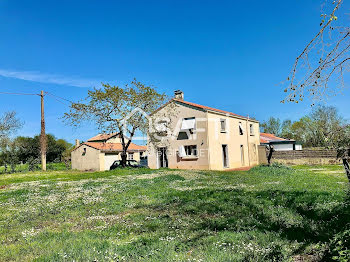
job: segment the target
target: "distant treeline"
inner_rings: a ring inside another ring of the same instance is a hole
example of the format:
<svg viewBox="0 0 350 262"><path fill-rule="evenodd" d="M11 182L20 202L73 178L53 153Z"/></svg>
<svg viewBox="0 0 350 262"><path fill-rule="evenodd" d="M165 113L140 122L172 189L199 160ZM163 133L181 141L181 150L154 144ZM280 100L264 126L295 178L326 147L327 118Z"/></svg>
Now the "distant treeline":
<svg viewBox="0 0 350 262"><path fill-rule="evenodd" d="M40 136L38 135L33 137L27 137L19 136L13 139L9 140L3 140L0 151L0 165L11 165L25 163L37 162L40 157ZM70 152L73 146L73 145L63 139L56 139L54 135L47 134L47 162L62 162L65 157L69 157Z"/></svg>

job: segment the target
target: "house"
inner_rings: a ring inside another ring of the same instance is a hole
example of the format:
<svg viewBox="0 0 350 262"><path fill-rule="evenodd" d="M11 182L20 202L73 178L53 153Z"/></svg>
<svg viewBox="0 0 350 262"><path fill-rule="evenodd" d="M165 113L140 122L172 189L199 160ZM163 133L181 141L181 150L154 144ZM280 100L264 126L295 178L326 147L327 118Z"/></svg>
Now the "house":
<svg viewBox="0 0 350 262"><path fill-rule="evenodd" d="M160 141L148 140L148 163L149 167L154 169L165 167L183 169L218 170L226 170L230 169L257 165L259 163L258 154L258 147L260 143L259 124L257 120L252 119L229 112L185 101L183 92L176 90L174 98L160 108L155 111L151 116L156 125L158 118L163 119L162 115L167 115L169 111L176 111L165 124L167 130L165 135Z"/></svg>
<svg viewBox="0 0 350 262"><path fill-rule="evenodd" d="M265 133L260 133L260 144L263 145L272 145L275 151L287 151L298 150L302 150L302 146L301 143L294 140L286 139L278 137L273 134Z"/></svg>
<svg viewBox="0 0 350 262"><path fill-rule="evenodd" d="M111 166L115 160L121 160L122 145L120 135L117 133L113 133L109 134L100 134L94 137L90 138L87 142L80 144L78 139L76 143L76 148L72 151L71 155L72 161L72 169L83 170L88 170L101 171L110 170ZM135 160L139 162L144 156L146 151L146 147L130 143L127 153L127 158L130 160ZM128 141L126 138L126 142Z"/></svg>

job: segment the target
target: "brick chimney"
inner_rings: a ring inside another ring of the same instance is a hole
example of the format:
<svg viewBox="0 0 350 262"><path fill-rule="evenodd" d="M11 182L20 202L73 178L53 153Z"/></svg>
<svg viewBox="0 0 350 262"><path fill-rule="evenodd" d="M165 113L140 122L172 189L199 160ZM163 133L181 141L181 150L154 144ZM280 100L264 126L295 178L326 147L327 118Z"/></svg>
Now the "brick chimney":
<svg viewBox="0 0 350 262"><path fill-rule="evenodd" d="M80 142L79 139L76 139L75 142L75 146L76 148L80 146Z"/></svg>
<svg viewBox="0 0 350 262"><path fill-rule="evenodd" d="M175 99L184 100L184 93L180 90L176 90L175 92L174 90L175 97L174 95Z"/></svg>

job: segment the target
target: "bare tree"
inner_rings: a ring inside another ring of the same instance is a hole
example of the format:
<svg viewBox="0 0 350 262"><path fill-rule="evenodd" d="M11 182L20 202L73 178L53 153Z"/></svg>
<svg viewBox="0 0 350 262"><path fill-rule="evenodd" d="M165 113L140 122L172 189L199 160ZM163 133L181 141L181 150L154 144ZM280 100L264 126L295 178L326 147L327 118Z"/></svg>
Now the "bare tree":
<svg viewBox="0 0 350 262"><path fill-rule="evenodd" d="M17 115L15 111L11 111L9 112L5 112L0 118L0 139L4 139L6 138L13 132L20 128L22 125L21 121L17 118Z"/></svg>
<svg viewBox="0 0 350 262"><path fill-rule="evenodd" d="M329 96L339 93L345 86L344 74L350 71L350 28L348 25L349 14L338 19L337 14L343 4L343 0L333 0L330 5L327 0L324 5L325 10L330 8L330 12L321 15L322 19L320 26L321 28L305 47L296 59L293 67L287 80L287 86L284 91L288 93L286 98L281 103L292 102L298 103L303 100L306 94L314 101L321 100ZM341 139L344 137L341 131L332 130L333 133L329 135L338 152L338 158L342 159L345 171L350 183L349 155L350 141L347 139Z"/></svg>
<svg viewBox="0 0 350 262"><path fill-rule="evenodd" d="M293 102L297 103L303 100L306 95L313 100L321 100L328 96L339 93L341 89L345 87L344 74L349 71L350 67L350 28L348 25L348 14L340 14L341 19L338 19L337 14L343 4L343 0L335 0L331 3L327 0L322 7L326 10L331 9L328 13L321 14L322 20L320 24L320 29L298 56L295 61L294 65L286 82L287 87L283 90L288 93L286 98L281 102Z"/></svg>

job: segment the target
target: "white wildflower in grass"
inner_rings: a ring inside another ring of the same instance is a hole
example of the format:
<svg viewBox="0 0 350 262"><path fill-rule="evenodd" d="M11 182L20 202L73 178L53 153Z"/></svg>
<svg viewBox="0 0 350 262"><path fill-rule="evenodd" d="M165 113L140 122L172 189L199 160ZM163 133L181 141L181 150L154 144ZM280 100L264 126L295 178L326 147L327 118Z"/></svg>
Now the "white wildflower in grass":
<svg viewBox="0 0 350 262"><path fill-rule="evenodd" d="M34 228L30 228L32 229L28 229L21 232L23 233L21 233L23 238L27 239L28 238L35 236L40 233L40 232L41 231Z"/></svg>

